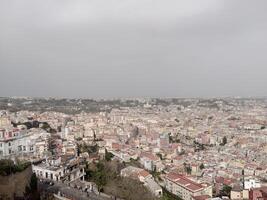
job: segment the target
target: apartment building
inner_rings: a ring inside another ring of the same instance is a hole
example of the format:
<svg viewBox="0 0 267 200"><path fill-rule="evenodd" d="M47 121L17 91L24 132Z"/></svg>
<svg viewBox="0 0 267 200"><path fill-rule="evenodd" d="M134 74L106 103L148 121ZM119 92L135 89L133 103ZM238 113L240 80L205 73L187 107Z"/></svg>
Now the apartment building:
<svg viewBox="0 0 267 200"><path fill-rule="evenodd" d="M14 128L10 130L2 129L0 131L0 159L7 158L11 158L12 156L29 155L35 155L36 153L36 148L35 144L43 137L48 134L43 131L38 129L31 129L30 131L26 130L21 130L17 128Z"/></svg>
<svg viewBox="0 0 267 200"><path fill-rule="evenodd" d="M37 164L33 164L32 167L33 172L41 179L55 181L59 181L67 183L69 183L76 180L84 180L85 173L84 168L84 167L80 161L79 158L73 157L58 157L56 158L51 158L47 159L41 163Z"/></svg>
<svg viewBox="0 0 267 200"><path fill-rule="evenodd" d="M261 183L260 180L257 179L251 176L252 177L245 177L244 180L244 189L249 190L253 188L259 188L261 187Z"/></svg>
<svg viewBox="0 0 267 200"><path fill-rule="evenodd" d="M212 186L210 185L204 184L200 184L193 181L183 175L178 174L174 173L170 173L166 175L165 180L165 186L168 191L181 198L185 200L191 200L195 199L193 197L204 195L210 195L208 196L212 197Z"/></svg>

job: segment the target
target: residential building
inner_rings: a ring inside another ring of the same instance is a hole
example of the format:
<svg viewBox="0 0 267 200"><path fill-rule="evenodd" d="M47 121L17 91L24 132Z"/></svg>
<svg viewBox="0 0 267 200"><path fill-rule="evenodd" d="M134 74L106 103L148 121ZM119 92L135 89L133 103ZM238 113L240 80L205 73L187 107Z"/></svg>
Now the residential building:
<svg viewBox="0 0 267 200"><path fill-rule="evenodd" d="M81 163L79 159L79 158L72 157L68 158L69 157L64 157L64 162L61 156L57 158L51 158L47 159L41 163L39 164L33 164L32 167L34 173L41 179L49 180L54 181L59 181L68 183L77 180L84 180L85 173L84 171L84 167Z"/></svg>
<svg viewBox="0 0 267 200"><path fill-rule="evenodd" d="M177 196L185 200L191 200L194 198L192 197L203 195L210 195L208 196L212 197L212 186L207 184L200 184L193 181L183 175L177 174L172 172L168 174L167 174L165 178L165 185L167 190Z"/></svg>

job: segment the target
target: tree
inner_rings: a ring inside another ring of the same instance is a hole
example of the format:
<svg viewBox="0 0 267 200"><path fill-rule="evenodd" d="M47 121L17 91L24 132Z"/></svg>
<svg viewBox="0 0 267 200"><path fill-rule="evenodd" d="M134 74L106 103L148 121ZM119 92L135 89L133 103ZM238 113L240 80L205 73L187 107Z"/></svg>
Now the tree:
<svg viewBox="0 0 267 200"><path fill-rule="evenodd" d="M163 160L163 157L161 153L157 153L156 155L161 159L159 160Z"/></svg>
<svg viewBox="0 0 267 200"><path fill-rule="evenodd" d="M93 141L96 141L96 135L94 131L93 137Z"/></svg>
<svg viewBox="0 0 267 200"><path fill-rule="evenodd" d="M186 163L182 164L184 165L184 170L188 173L186 174L191 174L192 170L192 168L190 167L191 166Z"/></svg>
<svg viewBox="0 0 267 200"><path fill-rule="evenodd" d="M105 148L105 160L107 161L111 161L111 159L115 156L110 152L108 152Z"/></svg>
<svg viewBox="0 0 267 200"><path fill-rule="evenodd" d="M107 182L105 174L101 171L97 171L94 175L94 179L96 184L98 188L98 192L99 190L100 192L103 191L103 187L105 186Z"/></svg>
<svg viewBox="0 0 267 200"><path fill-rule="evenodd" d="M227 139L225 135L223 138L222 146L223 144L223 147L226 143L227 145Z"/></svg>
<svg viewBox="0 0 267 200"><path fill-rule="evenodd" d="M33 173L31 177L30 186L31 191L37 191L38 179L35 173Z"/></svg>
<svg viewBox="0 0 267 200"><path fill-rule="evenodd" d="M203 163L202 163L199 168L202 170L205 168Z"/></svg>
<svg viewBox="0 0 267 200"><path fill-rule="evenodd" d="M105 188L105 192L106 192L121 199L138 200L156 200L157 198L156 199L147 188L137 180L132 179L128 178L118 177L117 178L109 182Z"/></svg>
<svg viewBox="0 0 267 200"><path fill-rule="evenodd" d="M15 165L13 161L11 160L3 159L1 160L0 161L0 175L7 176L13 173L25 171L24 170L31 165L31 163L29 162L19 162Z"/></svg>
<svg viewBox="0 0 267 200"><path fill-rule="evenodd" d="M98 188L98 191L103 191L103 187L106 185L107 181L106 172L105 174L104 165L103 163L98 163L97 166L97 170L94 172L93 177L94 181L96 184Z"/></svg>
<svg viewBox="0 0 267 200"><path fill-rule="evenodd" d="M38 192L38 179L35 173L33 173L31 177L29 185L25 187L25 191L24 196L27 198L25 199L34 200L40 199L40 194Z"/></svg>
<svg viewBox="0 0 267 200"><path fill-rule="evenodd" d="M230 193L232 189L232 187L227 185L224 185L222 190L221 191L221 196L228 196L229 198L230 194Z"/></svg>
<svg viewBox="0 0 267 200"><path fill-rule="evenodd" d="M191 174L192 170L193 169L189 166L187 166L186 169L187 174Z"/></svg>
<svg viewBox="0 0 267 200"><path fill-rule="evenodd" d="M163 189L163 196L159 199L162 200L183 200L181 198L175 195L164 188Z"/></svg>
<svg viewBox="0 0 267 200"><path fill-rule="evenodd" d="M169 138L169 142L172 143L173 143L173 136L172 138L171 133L168 133Z"/></svg>

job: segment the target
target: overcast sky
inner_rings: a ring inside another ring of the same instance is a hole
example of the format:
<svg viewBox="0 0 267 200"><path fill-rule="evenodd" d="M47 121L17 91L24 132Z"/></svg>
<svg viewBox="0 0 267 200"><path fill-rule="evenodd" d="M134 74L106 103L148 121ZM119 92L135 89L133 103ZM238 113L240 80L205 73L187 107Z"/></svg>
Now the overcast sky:
<svg viewBox="0 0 267 200"><path fill-rule="evenodd" d="M267 0L134 0L0 0L0 96L15 96L95 97L99 98L118 97L206 97L239 96L266 96L267 92Z"/></svg>

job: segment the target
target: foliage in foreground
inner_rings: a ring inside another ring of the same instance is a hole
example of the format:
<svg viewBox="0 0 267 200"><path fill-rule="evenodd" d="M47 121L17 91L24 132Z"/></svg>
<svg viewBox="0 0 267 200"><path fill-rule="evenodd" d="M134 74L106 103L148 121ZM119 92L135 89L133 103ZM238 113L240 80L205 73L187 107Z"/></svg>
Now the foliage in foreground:
<svg viewBox="0 0 267 200"><path fill-rule="evenodd" d="M120 170L125 167L125 165L115 160L108 161L104 160L98 163L89 165L86 168L86 178L87 180L95 182L97 186L99 191L115 196L122 199L137 200L151 200L155 199L154 197L141 182L132 179L120 177Z"/></svg>
<svg viewBox="0 0 267 200"><path fill-rule="evenodd" d="M3 159L1 160L0 161L0 175L5 176L9 176L7 175L13 174L17 172L21 172L23 171L30 166L30 162L20 162L17 164L13 164L15 163L11 160Z"/></svg>
<svg viewBox="0 0 267 200"><path fill-rule="evenodd" d="M171 193L164 188L163 189L163 195L160 200L182 200L182 199L175 195Z"/></svg>
<svg viewBox="0 0 267 200"><path fill-rule="evenodd" d="M23 195L27 198L26 199L32 200L36 200L40 199L40 194L38 192L38 179L35 173L33 173L31 177L30 182L28 186L26 186L25 190L25 194Z"/></svg>

